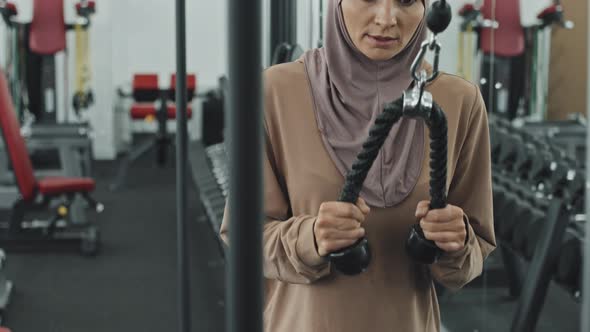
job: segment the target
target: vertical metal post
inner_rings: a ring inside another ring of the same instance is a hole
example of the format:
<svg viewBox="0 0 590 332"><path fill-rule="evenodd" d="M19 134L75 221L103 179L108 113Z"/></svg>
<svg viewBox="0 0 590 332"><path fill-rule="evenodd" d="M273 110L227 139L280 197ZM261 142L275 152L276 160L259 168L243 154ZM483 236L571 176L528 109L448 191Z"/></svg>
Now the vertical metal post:
<svg viewBox="0 0 590 332"><path fill-rule="evenodd" d="M318 47L322 47L323 46L324 32L324 1L326 0L319 0L319 26Z"/></svg>
<svg viewBox="0 0 590 332"><path fill-rule="evenodd" d="M281 22L282 18L282 0L270 0L270 50L269 48L270 56L272 60L274 52L276 48L282 41L283 34Z"/></svg>
<svg viewBox="0 0 590 332"><path fill-rule="evenodd" d="M590 222L586 221L585 241L584 260L583 265L582 293L581 332L590 331ZM590 126L587 125L586 156L586 190L585 194L586 208L586 216L590 216ZM590 119L590 25L589 23L587 33L587 79L586 96L587 118ZM590 17L590 0L587 3L587 17Z"/></svg>
<svg viewBox="0 0 590 332"><path fill-rule="evenodd" d="M315 26L316 23L314 19L314 5L313 1L309 1L308 4L308 16L310 21L309 25L308 34L308 41L306 47L304 47L308 49L313 48L313 42L314 38Z"/></svg>
<svg viewBox="0 0 590 332"><path fill-rule="evenodd" d="M262 133L261 44L261 0L246 1L242 0L230 0L229 5L229 127L230 187L229 204L229 255L227 305L227 331L232 332L262 332L263 327L262 312L263 291L262 268L262 225L263 221L262 204L262 159L263 137Z"/></svg>
<svg viewBox="0 0 590 332"><path fill-rule="evenodd" d="M298 13L297 4L297 0L288 0L287 7L288 5L286 14L287 18L287 36L286 41L292 44L297 44L297 11Z"/></svg>
<svg viewBox="0 0 590 332"><path fill-rule="evenodd" d="M276 47L283 42L294 44L297 42L297 0L271 0L271 10L270 39L271 37L270 46L271 58Z"/></svg>
<svg viewBox="0 0 590 332"><path fill-rule="evenodd" d="M186 211L187 171L187 112L186 45L186 19L185 0L176 0L176 92L175 99L177 128L176 139L176 159L177 227L178 284L178 307L179 331L184 332L191 332L191 309L190 296L191 292L188 247L188 239Z"/></svg>

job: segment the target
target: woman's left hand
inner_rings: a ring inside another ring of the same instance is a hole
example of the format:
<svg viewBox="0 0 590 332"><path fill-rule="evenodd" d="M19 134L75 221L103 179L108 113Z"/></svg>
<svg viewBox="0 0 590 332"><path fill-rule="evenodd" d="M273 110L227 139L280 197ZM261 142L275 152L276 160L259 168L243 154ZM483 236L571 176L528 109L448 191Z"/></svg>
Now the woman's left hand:
<svg viewBox="0 0 590 332"><path fill-rule="evenodd" d="M463 210L456 206L449 204L443 209L439 209L429 210L430 201L422 201L418 203L415 215L420 219L420 225L427 240L434 241L437 246L444 251L449 252L453 252L458 251L464 248L467 235L466 225L463 218L464 214Z"/></svg>

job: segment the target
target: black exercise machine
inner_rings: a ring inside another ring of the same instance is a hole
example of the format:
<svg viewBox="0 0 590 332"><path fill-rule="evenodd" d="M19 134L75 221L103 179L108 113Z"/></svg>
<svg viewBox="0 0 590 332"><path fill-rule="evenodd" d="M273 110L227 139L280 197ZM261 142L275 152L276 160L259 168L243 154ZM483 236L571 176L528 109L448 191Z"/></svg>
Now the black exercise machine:
<svg viewBox="0 0 590 332"><path fill-rule="evenodd" d="M34 0L33 5L33 16L31 22L24 23L16 21L17 9L14 4L6 1L0 1L0 13L10 30L19 31L14 38L18 40L9 47L18 47L12 60L14 69L9 68L11 92L21 121L26 110L33 115L37 122L52 123L57 122L57 99L55 75L55 55L62 51L67 52L66 31L75 29L78 42L76 46L76 90L72 102L76 116L81 116L81 110L88 108L93 103L93 97L89 85L90 69L88 65L88 55L87 30L91 22L90 18L95 13L96 5L94 1L82 0L76 4L76 12L83 22L69 23L64 22L64 0ZM64 110L65 122L70 122L68 102ZM64 95L68 98L67 69Z"/></svg>

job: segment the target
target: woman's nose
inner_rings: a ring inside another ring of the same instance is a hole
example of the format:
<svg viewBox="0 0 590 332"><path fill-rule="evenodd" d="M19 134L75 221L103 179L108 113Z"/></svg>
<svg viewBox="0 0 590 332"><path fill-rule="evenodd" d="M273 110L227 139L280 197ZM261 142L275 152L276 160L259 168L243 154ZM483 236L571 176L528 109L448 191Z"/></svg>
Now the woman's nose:
<svg viewBox="0 0 590 332"><path fill-rule="evenodd" d="M397 16L398 8L394 4L395 1L387 0L383 0L374 8L376 9L375 18L375 24L382 26L393 26L397 24Z"/></svg>

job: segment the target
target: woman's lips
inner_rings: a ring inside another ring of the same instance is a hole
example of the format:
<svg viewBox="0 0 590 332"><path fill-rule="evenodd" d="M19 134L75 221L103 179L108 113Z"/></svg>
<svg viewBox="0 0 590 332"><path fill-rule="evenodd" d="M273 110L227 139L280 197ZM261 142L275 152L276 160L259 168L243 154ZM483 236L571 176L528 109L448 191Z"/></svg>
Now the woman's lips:
<svg viewBox="0 0 590 332"><path fill-rule="evenodd" d="M399 38L395 38L386 36L379 36L367 34L367 36L369 40L375 47L380 48L389 48L391 47L399 41Z"/></svg>

